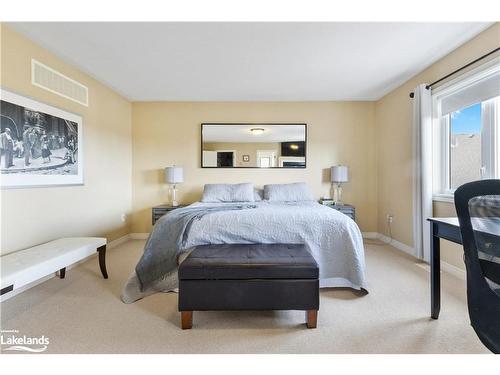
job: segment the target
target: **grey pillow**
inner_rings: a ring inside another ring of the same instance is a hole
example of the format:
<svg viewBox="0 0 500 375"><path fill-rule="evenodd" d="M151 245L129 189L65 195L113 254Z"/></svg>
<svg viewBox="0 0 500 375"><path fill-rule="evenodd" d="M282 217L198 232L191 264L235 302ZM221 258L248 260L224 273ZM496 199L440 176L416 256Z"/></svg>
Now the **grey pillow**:
<svg viewBox="0 0 500 375"><path fill-rule="evenodd" d="M272 184L264 186L264 199L271 201L314 201L314 198L311 192L306 183L300 182L302 183L278 184Z"/></svg>
<svg viewBox="0 0 500 375"><path fill-rule="evenodd" d="M239 184L205 184L204 189L203 195L201 201L205 203L224 202L254 202L254 187L252 183L243 183Z"/></svg>
<svg viewBox="0 0 500 375"><path fill-rule="evenodd" d="M263 196L264 192L263 189L256 189L258 188L254 189L254 201L261 201L263 200Z"/></svg>

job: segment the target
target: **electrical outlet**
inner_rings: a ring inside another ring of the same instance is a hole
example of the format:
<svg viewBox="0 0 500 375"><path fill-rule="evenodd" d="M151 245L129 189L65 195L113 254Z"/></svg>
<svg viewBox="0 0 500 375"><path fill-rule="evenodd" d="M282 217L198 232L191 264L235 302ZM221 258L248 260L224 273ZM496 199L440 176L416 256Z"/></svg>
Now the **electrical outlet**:
<svg viewBox="0 0 500 375"><path fill-rule="evenodd" d="M389 214L387 214L386 219L388 223L392 223L394 218L393 215Z"/></svg>
<svg viewBox="0 0 500 375"><path fill-rule="evenodd" d="M126 221L126 215L124 212L121 216L121 221L124 222Z"/></svg>

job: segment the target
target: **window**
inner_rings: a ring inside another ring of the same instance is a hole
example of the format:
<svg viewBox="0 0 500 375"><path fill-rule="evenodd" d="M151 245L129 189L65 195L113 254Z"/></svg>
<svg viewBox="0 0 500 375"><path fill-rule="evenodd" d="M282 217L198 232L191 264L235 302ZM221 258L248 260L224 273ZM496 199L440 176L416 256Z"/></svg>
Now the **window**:
<svg viewBox="0 0 500 375"><path fill-rule="evenodd" d="M448 115L450 124L449 138L449 167L450 171L448 185L452 191L461 185L468 182L480 179L482 166L481 133L482 128L481 117L481 103L453 112Z"/></svg>
<svg viewBox="0 0 500 375"><path fill-rule="evenodd" d="M470 73L465 77L433 92L433 182L434 198L448 200L452 199L453 192L464 183L487 178L500 178L500 126L498 121L500 112L500 60L496 60Z"/></svg>

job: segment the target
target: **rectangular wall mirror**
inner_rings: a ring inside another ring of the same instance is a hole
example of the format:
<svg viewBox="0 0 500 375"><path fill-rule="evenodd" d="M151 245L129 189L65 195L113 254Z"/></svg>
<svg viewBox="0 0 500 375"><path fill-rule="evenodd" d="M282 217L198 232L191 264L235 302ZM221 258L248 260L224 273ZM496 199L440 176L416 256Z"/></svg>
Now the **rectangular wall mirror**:
<svg viewBox="0 0 500 375"><path fill-rule="evenodd" d="M201 136L202 154L201 167L206 168L306 168L306 155L307 133L306 124L287 123L283 124L269 124L265 123L245 124L203 123L201 127Z"/></svg>

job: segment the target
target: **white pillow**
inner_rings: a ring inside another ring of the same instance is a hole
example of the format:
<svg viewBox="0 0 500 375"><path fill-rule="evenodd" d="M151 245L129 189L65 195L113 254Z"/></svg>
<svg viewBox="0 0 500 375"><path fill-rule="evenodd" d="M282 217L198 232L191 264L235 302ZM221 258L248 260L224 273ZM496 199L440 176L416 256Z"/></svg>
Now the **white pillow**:
<svg viewBox="0 0 500 375"><path fill-rule="evenodd" d="M204 189L203 195L201 201L205 203L226 202L254 202L254 187L252 183L243 183L239 184L205 184Z"/></svg>
<svg viewBox="0 0 500 375"><path fill-rule="evenodd" d="M272 184L264 186L264 199L271 201L314 201L314 198L311 192L306 183L300 182L302 183L278 184Z"/></svg>

